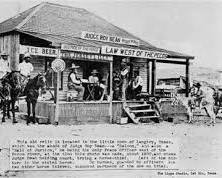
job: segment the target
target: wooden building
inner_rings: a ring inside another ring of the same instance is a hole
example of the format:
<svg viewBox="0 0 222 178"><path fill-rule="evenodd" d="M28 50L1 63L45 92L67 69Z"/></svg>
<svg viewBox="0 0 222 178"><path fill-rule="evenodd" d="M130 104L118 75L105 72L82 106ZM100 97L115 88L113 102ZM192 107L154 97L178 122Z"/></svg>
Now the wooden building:
<svg viewBox="0 0 222 178"><path fill-rule="evenodd" d="M96 69L100 72L101 78L107 79L107 76L112 76L112 72L119 69L122 58L127 57L131 65L131 71L139 68L144 82L143 91L151 94L155 94L156 78L156 63L168 63L182 65L186 68L186 93L188 96L189 80L189 62L195 57L163 49L156 47L151 44L112 24L90 12L84 9L49 3L44 2L17 15L1 23L0 24L0 52L4 51L9 54L9 61L11 70L17 70L19 63L25 52L29 52L32 56L31 62L34 66L33 76L40 71L47 71L50 67L52 61L59 56L66 62L66 69L60 75L60 82L59 99L65 101L67 90L67 84L69 69L73 62L80 66L80 78L88 78L92 70ZM48 79L48 84L52 90L55 86L53 81L54 73Z"/></svg>

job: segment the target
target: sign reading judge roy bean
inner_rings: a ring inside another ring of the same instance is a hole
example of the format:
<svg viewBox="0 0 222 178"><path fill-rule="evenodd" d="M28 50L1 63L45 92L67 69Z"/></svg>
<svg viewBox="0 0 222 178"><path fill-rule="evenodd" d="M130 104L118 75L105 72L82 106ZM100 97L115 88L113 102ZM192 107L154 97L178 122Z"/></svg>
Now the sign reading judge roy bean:
<svg viewBox="0 0 222 178"><path fill-rule="evenodd" d="M81 37L82 39L91 40L99 41L103 42L107 42L119 44L124 44L128 45L139 46L139 40L126 38L115 36L113 36L105 34L90 32L82 31Z"/></svg>
<svg viewBox="0 0 222 178"><path fill-rule="evenodd" d="M152 51L136 49L126 48L122 48L107 46L102 46L101 54L114 55L121 56L136 57L140 58L157 59L166 59L168 54L156 51Z"/></svg>

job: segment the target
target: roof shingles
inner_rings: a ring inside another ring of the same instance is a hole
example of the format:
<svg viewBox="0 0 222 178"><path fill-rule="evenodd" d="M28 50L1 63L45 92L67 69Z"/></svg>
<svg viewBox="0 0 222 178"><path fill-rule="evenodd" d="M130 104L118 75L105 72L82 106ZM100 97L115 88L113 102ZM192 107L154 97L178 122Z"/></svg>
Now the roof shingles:
<svg viewBox="0 0 222 178"><path fill-rule="evenodd" d="M29 32L39 34L47 35L64 36L72 38L76 38L76 39L81 37L81 32L86 31L100 33L109 35L118 36L131 39L136 39L140 41L141 49L148 49L157 50L165 52L169 52L173 55L177 56L183 56L183 54L178 53L158 48L154 46L149 43L144 41L139 38L120 28L113 25L102 18L97 16L94 14L86 10L81 8L77 8L55 4L49 3L43 3L39 5L27 10L20 14L16 17L9 19L5 21L0 24L0 34L3 33L14 30L18 30L22 32Z"/></svg>

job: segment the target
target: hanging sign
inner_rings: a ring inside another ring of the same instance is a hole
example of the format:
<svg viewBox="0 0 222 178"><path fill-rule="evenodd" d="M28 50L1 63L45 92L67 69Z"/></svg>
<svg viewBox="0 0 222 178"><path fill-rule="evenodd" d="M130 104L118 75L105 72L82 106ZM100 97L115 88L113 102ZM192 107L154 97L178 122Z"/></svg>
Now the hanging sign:
<svg viewBox="0 0 222 178"><path fill-rule="evenodd" d="M44 56L51 57L57 57L58 53L58 49L51 48L39 47L30 46L20 45L20 54L23 54L28 53L32 55Z"/></svg>
<svg viewBox="0 0 222 178"><path fill-rule="evenodd" d="M139 46L139 40L126 38L115 36L113 36L105 34L90 32L82 31L81 37L82 39L91 40L99 41L103 42L107 42L119 44L131 45L135 46Z"/></svg>
<svg viewBox="0 0 222 178"><path fill-rule="evenodd" d="M86 53L100 53L100 48L95 47L91 47L83 46L76 45L62 44L61 47L62 50L71 51L88 52Z"/></svg>
<svg viewBox="0 0 222 178"><path fill-rule="evenodd" d="M64 71L65 67L65 62L61 59L56 59L53 61L52 62L51 66L54 72L60 72Z"/></svg>
<svg viewBox="0 0 222 178"><path fill-rule="evenodd" d="M136 49L126 48L122 48L107 46L102 46L101 52L102 54L113 55L121 56L134 57L140 58L157 59L166 59L168 54L156 51L152 51Z"/></svg>
<svg viewBox="0 0 222 178"><path fill-rule="evenodd" d="M113 57L108 55L94 54L85 53L71 52L62 52L61 55L62 58L72 59L79 60L83 60L88 61L86 60L97 61L112 61L113 59Z"/></svg>

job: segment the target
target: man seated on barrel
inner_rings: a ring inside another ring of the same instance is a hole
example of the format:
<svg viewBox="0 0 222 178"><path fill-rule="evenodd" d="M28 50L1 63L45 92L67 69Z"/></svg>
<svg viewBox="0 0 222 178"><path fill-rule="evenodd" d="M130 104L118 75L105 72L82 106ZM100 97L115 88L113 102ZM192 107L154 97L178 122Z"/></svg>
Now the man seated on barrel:
<svg viewBox="0 0 222 178"><path fill-rule="evenodd" d="M90 87L93 87L95 96L93 97L97 100L99 99L101 102L104 98L104 97L106 90L106 86L104 84L100 83L98 75L98 71L95 69L93 69L90 76L89 77L89 83L93 84L94 85Z"/></svg>
<svg viewBox="0 0 222 178"><path fill-rule="evenodd" d="M81 67L79 66L77 66L73 63L70 69L71 71L68 76L68 89L72 90L72 89L77 91L78 93L77 99L78 101L82 101L83 99L85 89L82 85L82 83L81 79L77 77L77 68Z"/></svg>
<svg viewBox="0 0 222 178"><path fill-rule="evenodd" d="M135 70L137 71L134 71L134 79L132 85L132 89L133 99L136 99L138 94L140 94L142 90L143 83L143 79L142 78L139 74L139 70Z"/></svg>

